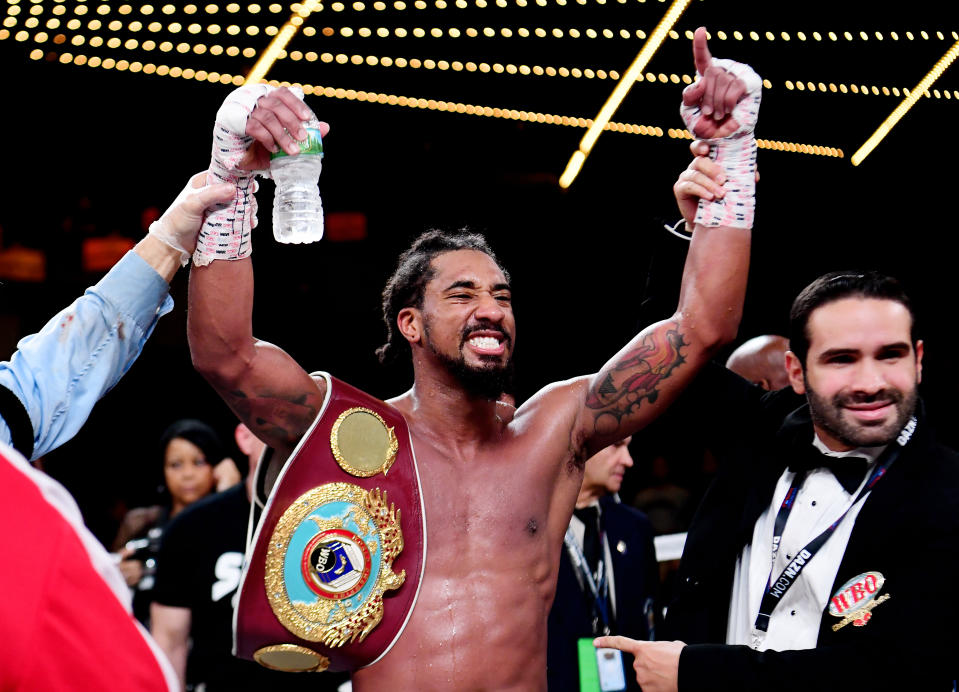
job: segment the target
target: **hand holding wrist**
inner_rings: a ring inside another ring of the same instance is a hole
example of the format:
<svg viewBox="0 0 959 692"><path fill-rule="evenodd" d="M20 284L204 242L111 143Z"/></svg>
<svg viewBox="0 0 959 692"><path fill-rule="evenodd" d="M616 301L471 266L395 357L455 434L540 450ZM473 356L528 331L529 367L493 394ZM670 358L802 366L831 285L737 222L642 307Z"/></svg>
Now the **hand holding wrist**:
<svg viewBox="0 0 959 692"><path fill-rule="evenodd" d="M725 136L715 136L704 140L710 145L709 157L723 168L726 175L725 189L727 194L721 199L700 200L695 222L707 226L724 226L751 228L754 220L757 145L754 135L761 100L762 80L749 66L729 60L711 59L710 70L720 69L741 82L744 94L732 109L723 125L719 125L703 114L702 103L683 103L681 114L691 133L698 134L705 132L721 133L730 132Z"/></svg>
<svg viewBox="0 0 959 692"><path fill-rule="evenodd" d="M251 254L250 234L257 223L257 202L255 196L258 186L255 179L256 171L241 168L241 163L255 139L246 134L247 122L260 98L274 89L270 85L259 84L241 87L231 92L218 111L213 131L213 141L210 166L207 179L208 183L231 183L236 192L231 200L212 211L204 222L192 252L195 265L205 266L215 259L243 259Z"/></svg>
<svg viewBox="0 0 959 692"><path fill-rule="evenodd" d="M207 172L202 172L193 176L174 201L158 220L152 223L148 235L168 248L167 254L174 258L179 266L185 266L196 246L197 236L207 210L212 205L223 202L233 196L235 188L228 184L210 185L206 184Z"/></svg>

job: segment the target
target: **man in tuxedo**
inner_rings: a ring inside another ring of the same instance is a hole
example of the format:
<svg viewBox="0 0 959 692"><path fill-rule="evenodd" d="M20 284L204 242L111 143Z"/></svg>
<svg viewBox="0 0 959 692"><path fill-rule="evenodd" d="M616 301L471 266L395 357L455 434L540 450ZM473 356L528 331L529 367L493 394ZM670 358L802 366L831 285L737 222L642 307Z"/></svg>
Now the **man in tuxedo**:
<svg viewBox="0 0 959 692"><path fill-rule="evenodd" d="M654 604L659 578L651 523L643 513L620 502L617 494L622 484L624 472L634 464L628 448L631 438L627 438L605 448L586 461L583 483L576 502L561 556L556 594L548 619L547 679L549 692L578 692L580 688L580 667L596 668L588 656L579 661L579 639L613 633L644 640L652 639L654 632ZM627 661L624 676L628 689L639 689L628 672L631 661Z"/></svg>
<svg viewBox="0 0 959 692"><path fill-rule="evenodd" d="M956 640L944 624L955 621L958 606L945 587L959 562L959 455L935 442L916 391L922 374L923 341L917 339L911 303L897 281L873 272L830 273L812 282L793 302L786 367L791 388L768 393L722 368L707 369L671 412L701 431L720 461L719 471L691 526L680 568L677 594L667 611L665 634L683 641L647 643L616 637L598 639L597 646L616 646L636 655L636 675L645 692L668 690L805 690L894 689L953 690L951 662Z"/></svg>

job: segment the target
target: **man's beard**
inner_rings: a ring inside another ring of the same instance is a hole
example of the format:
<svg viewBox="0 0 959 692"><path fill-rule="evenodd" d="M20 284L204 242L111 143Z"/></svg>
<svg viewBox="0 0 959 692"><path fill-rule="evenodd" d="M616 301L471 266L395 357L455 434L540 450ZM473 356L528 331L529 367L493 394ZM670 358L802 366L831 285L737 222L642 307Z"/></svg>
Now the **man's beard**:
<svg viewBox="0 0 959 692"><path fill-rule="evenodd" d="M843 443L851 447L869 447L886 445L896 438L915 411L918 394L916 387L906 392L893 388L883 389L871 395L857 394L837 394L827 401L825 397L821 397L805 380L806 393L813 422ZM890 420L880 425L873 425L852 420L847 417L851 415L845 405L852 404L873 403L876 402L891 402L896 410L896 415Z"/></svg>
<svg viewBox="0 0 959 692"><path fill-rule="evenodd" d="M513 362L511 353L506 363L501 365L497 356L480 357L484 364L477 366L470 365L466 361L462 349L472 332L490 330L499 332L508 348L511 344L511 338L498 327L486 324L472 325L464 329L461 339L460 350L455 358L437 350L431 341L429 325L425 328L427 345L447 370L460 384L467 394L491 400L498 400L503 394L511 391L513 378Z"/></svg>

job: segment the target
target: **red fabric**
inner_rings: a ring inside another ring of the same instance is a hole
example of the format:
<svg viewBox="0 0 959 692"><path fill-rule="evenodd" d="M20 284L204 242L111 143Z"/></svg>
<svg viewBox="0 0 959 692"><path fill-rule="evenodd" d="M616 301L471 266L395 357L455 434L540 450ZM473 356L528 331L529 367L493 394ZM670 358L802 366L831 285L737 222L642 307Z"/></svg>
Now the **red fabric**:
<svg viewBox="0 0 959 692"><path fill-rule="evenodd" d="M39 690L46 692L96 690L169 690L170 672L157 658L158 651L105 577L94 565L104 563L105 551L91 550L91 536L78 522L79 512L61 486L26 465L25 461L5 446L0 446L0 643L0 691Z"/></svg>

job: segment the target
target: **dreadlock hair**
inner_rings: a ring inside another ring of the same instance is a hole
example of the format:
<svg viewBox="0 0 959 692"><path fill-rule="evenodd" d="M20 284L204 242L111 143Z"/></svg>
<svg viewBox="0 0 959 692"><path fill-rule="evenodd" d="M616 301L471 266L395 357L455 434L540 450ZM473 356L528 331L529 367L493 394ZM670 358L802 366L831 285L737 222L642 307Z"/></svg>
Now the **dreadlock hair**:
<svg viewBox="0 0 959 692"><path fill-rule="evenodd" d="M460 250L475 250L485 253L502 271L508 283L509 275L483 236L466 230L448 231L434 229L422 233L414 242L412 246L400 255L395 271L386 284L382 293L382 313L387 332L387 341L375 351L381 364L386 364L395 361L402 350L409 349L409 344L396 328L397 317L401 310L408 307L422 308L426 286L436 273L431 263L440 254Z"/></svg>
<svg viewBox="0 0 959 692"><path fill-rule="evenodd" d="M868 298L894 301L903 305L909 312L911 319L911 339L914 346L916 342L916 318L912 303L902 286L896 279L873 271L858 272L840 271L826 274L818 278L801 291L794 301L790 310L789 343L790 348L805 369L810 342L808 330L808 322L813 311L826 304L847 298Z"/></svg>

